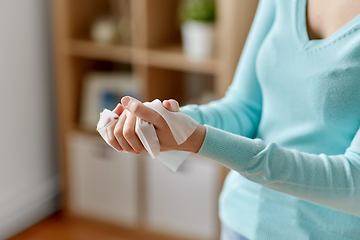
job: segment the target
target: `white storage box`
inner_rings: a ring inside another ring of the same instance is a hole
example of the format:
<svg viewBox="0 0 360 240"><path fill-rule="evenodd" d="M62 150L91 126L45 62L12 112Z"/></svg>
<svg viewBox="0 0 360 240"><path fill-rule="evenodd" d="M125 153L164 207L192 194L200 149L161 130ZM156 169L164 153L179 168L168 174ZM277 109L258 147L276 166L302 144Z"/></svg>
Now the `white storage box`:
<svg viewBox="0 0 360 240"><path fill-rule="evenodd" d="M191 239L217 239L219 231L218 224L217 203L221 178L221 166L210 160L193 155L189 155L189 157L176 173L173 172L161 163L150 159L146 159L147 171L147 207L146 226L150 230Z"/></svg>
<svg viewBox="0 0 360 240"><path fill-rule="evenodd" d="M111 148L99 137L78 133L74 133L69 136L68 140L70 152L69 153L69 165L68 165L70 185L70 207L73 213L80 215L130 227L136 227L138 220L138 206L137 191L138 187L137 174L137 156L133 154L122 154L118 153Z"/></svg>

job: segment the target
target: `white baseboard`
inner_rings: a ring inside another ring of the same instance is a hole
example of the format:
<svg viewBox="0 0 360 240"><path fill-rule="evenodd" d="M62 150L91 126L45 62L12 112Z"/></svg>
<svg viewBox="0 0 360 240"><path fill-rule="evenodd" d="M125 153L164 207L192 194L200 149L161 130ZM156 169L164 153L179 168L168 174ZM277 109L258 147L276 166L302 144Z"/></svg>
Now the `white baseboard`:
<svg viewBox="0 0 360 240"><path fill-rule="evenodd" d="M56 211L59 207L60 192L58 176L53 176L52 178L48 179L37 185L32 187L31 190L24 191L0 204L0 239L6 239L12 236L33 225Z"/></svg>

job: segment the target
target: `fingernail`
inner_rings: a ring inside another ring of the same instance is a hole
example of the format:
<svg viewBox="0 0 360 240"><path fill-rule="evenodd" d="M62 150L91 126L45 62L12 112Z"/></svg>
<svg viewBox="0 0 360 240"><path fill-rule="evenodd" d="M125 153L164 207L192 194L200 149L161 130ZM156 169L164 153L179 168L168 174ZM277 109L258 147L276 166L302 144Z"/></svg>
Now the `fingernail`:
<svg viewBox="0 0 360 240"><path fill-rule="evenodd" d="M122 99L122 103L124 107L127 107L129 104L131 100L131 98L127 97L126 97Z"/></svg>

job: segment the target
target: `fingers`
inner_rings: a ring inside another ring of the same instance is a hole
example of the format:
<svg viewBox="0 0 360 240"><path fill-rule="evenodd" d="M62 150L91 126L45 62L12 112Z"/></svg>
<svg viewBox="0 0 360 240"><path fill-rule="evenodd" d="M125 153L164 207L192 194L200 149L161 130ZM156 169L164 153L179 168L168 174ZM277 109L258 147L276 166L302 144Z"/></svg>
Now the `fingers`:
<svg viewBox="0 0 360 240"><path fill-rule="evenodd" d="M120 116L125 109L124 106L123 107L120 103L115 107L116 108L112 111L119 116Z"/></svg>
<svg viewBox="0 0 360 240"><path fill-rule="evenodd" d="M135 132L136 116L130 113L129 111L125 110L120 116L116 123L111 125L107 128L107 132L108 140L109 144L115 148L119 151L123 150L129 152L137 154L141 152L145 151L145 149L137 136Z"/></svg>
<svg viewBox="0 0 360 240"><path fill-rule="evenodd" d="M116 125L118 121L114 121L116 122L111 123L106 129L108 143L114 148L119 151L123 150L122 149L117 141L115 136L114 135L114 130Z"/></svg>
<svg viewBox="0 0 360 240"><path fill-rule="evenodd" d="M107 127L107 133L108 143L113 147L119 151L123 150L129 152L135 153L135 151L133 151L131 147L124 138L122 132L123 126L127 117L126 114L122 114L117 121L113 123Z"/></svg>
<svg viewBox="0 0 360 240"><path fill-rule="evenodd" d="M115 145L115 141L118 143L122 150L129 152L135 153L135 152L124 137L123 134L123 127L125 122L127 118L127 114L125 112L121 115L120 115L119 119L116 124L113 130L114 139L111 140L114 142L110 142L110 141L108 138L109 143L113 146L112 144L114 143Z"/></svg>
<svg viewBox="0 0 360 240"><path fill-rule="evenodd" d="M122 104L125 108L136 116L152 124L156 127L162 127L162 126L167 123L165 121L160 114L159 114L154 110L145 106L144 104L137 100L133 98L129 97L124 97L122 100Z"/></svg>
<svg viewBox="0 0 360 240"><path fill-rule="evenodd" d="M163 107L170 111L175 112L176 112L180 111L179 104L176 100L172 99L168 100L164 100L162 103Z"/></svg>
<svg viewBox="0 0 360 240"><path fill-rule="evenodd" d="M142 144L135 132L136 121L137 117L124 108L121 104L117 104L119 105L112 111L117 114L121 113L117 121L109 125L106 130L107 132L107 138L108 142L111 146L119 151L125 150L124 151L133 153L138 154L141 152L146 151Z"/></svg>
<svg viewBox="0 0 360 240"><path fill-rule="evenodd" d="M145 149L142 144L137 135L135 132L135 128L137 117L133 114L129 113L127 116L127 117L123 126L123 130L122 132L125 139L130 146L136 153L141 153L139 152L145 151Z"/></svg>

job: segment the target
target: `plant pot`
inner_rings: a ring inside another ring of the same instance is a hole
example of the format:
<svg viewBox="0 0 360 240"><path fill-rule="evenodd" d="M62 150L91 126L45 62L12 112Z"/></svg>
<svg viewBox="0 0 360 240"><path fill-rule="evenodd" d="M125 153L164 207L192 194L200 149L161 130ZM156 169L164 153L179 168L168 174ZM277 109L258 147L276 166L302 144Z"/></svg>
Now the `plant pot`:
<svg viewBox="0 0 360 240"><path fill-rule="evenodd" d="M189 21L184 23L183 23L181 28L182 34L183 49L186 56L190 61L201 61L211 57L213 52L214 38L214 24L196 21Z"/></svg>

